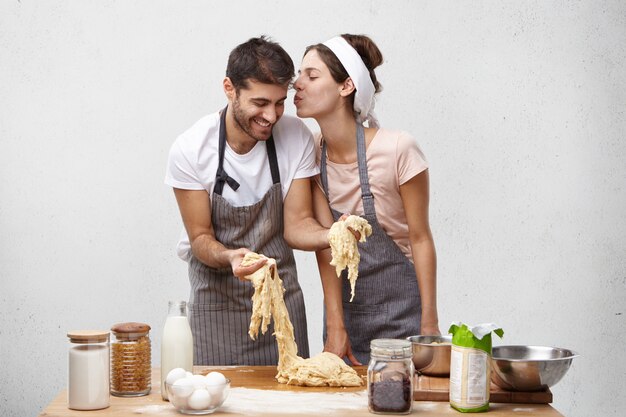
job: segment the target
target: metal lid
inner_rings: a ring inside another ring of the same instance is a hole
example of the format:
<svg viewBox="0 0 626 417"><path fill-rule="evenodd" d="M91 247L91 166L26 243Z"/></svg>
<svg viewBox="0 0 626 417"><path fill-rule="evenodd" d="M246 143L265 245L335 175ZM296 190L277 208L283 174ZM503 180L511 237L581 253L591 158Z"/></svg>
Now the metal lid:
<svg viewBox="0 0 626 417"><path fill-rule="evenodd" d="M144 336L148 334L151 328L148 324L136 322L128 322L124 323L119 323L112 326L111 330L115 335L119 339L123 339L132 340L137 339Z"/></svg>
<svg viewBox="0 0 626 417"><path fill-rule="evenodd" d="M109 332L100 330L76 330L74 331L68 331L67 335L72 343L100 343L105 342L109 340Z"/></svg>
<svg viewBox="0 0 626 417"><path fill-rule="evenodd" d="M371 356L394 359L412 358L412 345L410 341L401 339L375 339L370 342Z"/></svg>

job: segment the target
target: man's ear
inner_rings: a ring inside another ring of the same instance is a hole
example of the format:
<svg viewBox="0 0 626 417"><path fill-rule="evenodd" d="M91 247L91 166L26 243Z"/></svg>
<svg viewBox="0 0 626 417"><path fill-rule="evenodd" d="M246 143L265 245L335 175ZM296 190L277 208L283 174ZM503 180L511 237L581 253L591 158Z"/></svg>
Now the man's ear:
<svg viewBox="0 0 626 417"><path fill-rule="evenodd" d="M223 81L223 88L226 96L228 100L232 102L236 97L236 89L231 80L229 77L225 77Z"/></svg>
<svg viewBox="0 0 626 417"><path fill-rule="evenodd" d="M351 78L350 77L345 80L340 89L340 94L342 97L346 97L353 93L355 91L355 87L353 82Z"/></svg>

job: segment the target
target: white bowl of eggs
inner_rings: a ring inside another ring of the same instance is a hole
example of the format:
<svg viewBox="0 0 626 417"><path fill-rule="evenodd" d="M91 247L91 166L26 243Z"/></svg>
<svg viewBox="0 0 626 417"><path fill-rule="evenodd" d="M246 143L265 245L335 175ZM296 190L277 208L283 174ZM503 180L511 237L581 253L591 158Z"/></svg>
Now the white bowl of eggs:
<svg viewBox="0 0 626 417"><path fill-rule="evenodd" d="M218 372L211 372L206 375L192 374L181 368L176 368L168 373L165 384L169 401L180 413L192 415L201 415L213 413L221 406L228 396L231 381L222 374Z"/></svg>

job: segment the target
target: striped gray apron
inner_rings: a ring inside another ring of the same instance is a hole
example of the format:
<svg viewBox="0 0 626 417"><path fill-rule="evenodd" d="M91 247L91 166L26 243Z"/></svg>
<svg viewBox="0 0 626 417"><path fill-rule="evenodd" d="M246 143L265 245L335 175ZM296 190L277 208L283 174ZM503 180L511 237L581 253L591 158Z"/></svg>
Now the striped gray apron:
<svg viewBox="0 0 626 417"><path fill-rule="evenodd" d="M243 282L234 276L230 267L216 269L208 266L192 256L189 263L189 273L191 288L189 314L194 343L194 365L276 365L278 361L277 346L272 323L265 335L259 335L256 341L250 339L248 331L252 308L251 298L255 289L249 281ZM259 202L249 206L235 207L222 197L224 182L236 190L239 184L225 173L223 167L224 149L226 144L225 125L226 108L221 115L219 141L219 164L212 200L212 223L217 240L228 248L246 247L255 252L276 259L279 273L285 288L285 300L294 329L299 355L306 358L309 354L305 309L303 295L297 279L295 260L292 250L283 238L283 201L275 145L272 137L266 142L273 183L270 189Z"/></svg>
<svg viewBox="0 0 626 417"><path fill-rule="evenodd" d="M346 269L342 274L342 292L344 321L354 355L361 363L368 364L370 353L370 340L380 338L402 338L420 334L421 310L421 299L414 266L397 245L387 234L377 221L373 195L370 191L367 166L366 151L363 127L357 123L357 152L364 217L372 227L372 235L363 243L359 243L360 260L354 300L350 302L350 288ZM328 184L326 162L326 144L323 142L320 167L322 184L324 192L328 197ZM334 220L338 220L342 213L331 208ZM324 342L327 334L324 329Z"/></svg>

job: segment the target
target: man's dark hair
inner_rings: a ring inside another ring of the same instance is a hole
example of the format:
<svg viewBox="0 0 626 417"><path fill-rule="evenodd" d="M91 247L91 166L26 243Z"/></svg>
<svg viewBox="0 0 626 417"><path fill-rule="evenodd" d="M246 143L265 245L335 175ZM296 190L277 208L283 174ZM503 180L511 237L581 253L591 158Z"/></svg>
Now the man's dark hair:
<svg viewBox="0 0 626 417"><path fill-rule="evenodd" d="M292 80L295 74L293 61L284 49L277 43L271 41L264 36L256 38L252 38L233 49L229 56L226 72L226 76L229 77L236 90L248 88L248 80L252 79L265 84L275 84L283 86L287 86Z"/></svg>

